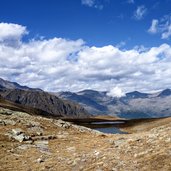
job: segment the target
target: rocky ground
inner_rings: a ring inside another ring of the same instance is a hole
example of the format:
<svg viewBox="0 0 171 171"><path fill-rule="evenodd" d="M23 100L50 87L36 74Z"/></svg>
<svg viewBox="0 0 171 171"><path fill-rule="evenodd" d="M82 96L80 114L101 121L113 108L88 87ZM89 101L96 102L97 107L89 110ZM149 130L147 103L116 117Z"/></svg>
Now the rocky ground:
<svg viewBox="0 0 171 171"><path fill-rule="evenodd" d="M0 108L0 170L5 171L40 171L38 170L47 171L73 171L82 170L87 171L91 170L96 171L140 171L167 171L171 170L171 122L167 120L167 122L162 121L162 125L158 122L157 127L152 127L144 132L141 125L141 132L130 134L121 134L119 135L105 134L86 128L68 123L61 120L48 119L38 116L32 116L26 113L12 111L4 108Z"/></svg>

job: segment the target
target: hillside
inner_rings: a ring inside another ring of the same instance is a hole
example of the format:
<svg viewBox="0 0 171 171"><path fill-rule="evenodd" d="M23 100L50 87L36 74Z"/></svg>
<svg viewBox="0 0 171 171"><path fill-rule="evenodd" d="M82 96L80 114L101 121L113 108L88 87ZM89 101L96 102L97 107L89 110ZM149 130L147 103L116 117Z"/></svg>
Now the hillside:
<svg viewBox="0 0 171 171"><path fill-rule="evenodd" d="M7 81L2 81L2 79L1 78L0 85L0 95L5 99L24 106L38 109L53 116L58 116L73 117L82 118L90 116L86 110L78 104L64 100L61 99L57 97L56 96L43 91L38 91L38 89L31 89L27 87L24 86L24 88L18 84Z"/></svg>
<svg viewBox="0 0 171 171"><path fill-rule="evenodd" d="M93 170L111 170L122 171L127 170L131 171L138 170L145 171L149 170L162 171L171 171L171 157L170 153L171 147L171 122L165 120L165 122L158 120L158 125L152 127L145 131L142 129L136 133L130 134L105 134L86 128L68 123L61 120L48 119L38 116L32 116L26 113L9 110L4 108L0 108L0 162L1 170L10 171L21 171L30 170L34 171L41 170L49 170L54 171L58 170L62 171L71 170L80 170L84 171ZM147 122L145 126L149 125Z"/></svg>

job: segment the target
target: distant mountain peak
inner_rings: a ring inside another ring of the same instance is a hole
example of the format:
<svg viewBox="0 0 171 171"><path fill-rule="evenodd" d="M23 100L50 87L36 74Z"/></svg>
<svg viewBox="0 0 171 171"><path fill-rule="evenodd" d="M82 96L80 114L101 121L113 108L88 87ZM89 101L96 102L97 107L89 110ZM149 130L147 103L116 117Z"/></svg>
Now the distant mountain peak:
<svg viewBox="0 0 171 171"><path fill-rule="evenodd" d="M1 78L0 79L0 88L15 89L25 90L29 90L42 91L41 89L37 88L30 88L26 86L23 86L15 82L8 81Z"/></svg>
<svg viewBox="0 0 171 171"><path fill-rule="evenodd" d="M162 97L169 96L171 95L171 89L166 89L162 91L158 96L158 97Z"/></svg>
<svg viewBox="0 0 171 171"><path fill-rule="evenodd" d="M126 97L131 98L144 98L148 97L149 94L145 93L142 93L138 91L134 91L132 92L126 93Z"/></svg>
<svg viewBox="0 0 171 171"><path fill-rule="evenodd" d="M99 91L88 89L84 89L86 90L79 91L78 93L99 93Z"/></svg>

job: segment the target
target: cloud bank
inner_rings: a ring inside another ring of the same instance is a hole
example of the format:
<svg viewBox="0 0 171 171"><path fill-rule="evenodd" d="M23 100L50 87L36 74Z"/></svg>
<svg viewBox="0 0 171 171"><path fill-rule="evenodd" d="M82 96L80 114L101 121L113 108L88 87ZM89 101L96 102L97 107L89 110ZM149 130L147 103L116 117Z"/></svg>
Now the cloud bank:
<svg viewBox="0 0 171 171"><path fill-rule="evenodd" d="M27 42L22 41L22 37L28 32L24 26L5 23L0 23L0 62L0 77L32 87L38 87L48 91L77 91L85 89L93 89L103 91L108 91L112 94L119 96L125 92L137 90L145 92L149 92L154 90L158 90L171 87L171 46L167 44L163 44L158 47L153 47L149 49L136 48L128 50L122 50L111 45L101 47L89 46L81 39L75 40L70 40L62 38L44 39L37 40L33 39ZM15 40L12 45L9 43L11 40ZM9 33L4 29L9 28Z"/></svg>

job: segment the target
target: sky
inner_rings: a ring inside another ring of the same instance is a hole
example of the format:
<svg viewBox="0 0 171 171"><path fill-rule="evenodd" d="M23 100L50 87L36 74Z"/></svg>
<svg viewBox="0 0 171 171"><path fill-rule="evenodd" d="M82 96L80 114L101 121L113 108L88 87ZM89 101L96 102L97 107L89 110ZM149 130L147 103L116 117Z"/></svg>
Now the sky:
<svg viewBox="0 0 171 171"><path fill-rule="evenodd" d="M7 80L14 81L26 86L41 88L47 91L79 91L85 89L92 89L100 91L108 91L110 96L122 96L127 92L133 91L150 92L158 91L167 88L171 88L171 48L170 44L171 36L171 0L73 0L0 0L0 77Z"/></svg>

